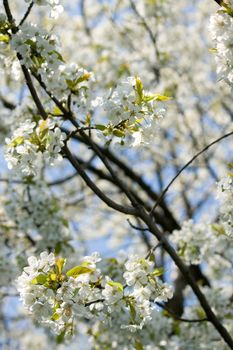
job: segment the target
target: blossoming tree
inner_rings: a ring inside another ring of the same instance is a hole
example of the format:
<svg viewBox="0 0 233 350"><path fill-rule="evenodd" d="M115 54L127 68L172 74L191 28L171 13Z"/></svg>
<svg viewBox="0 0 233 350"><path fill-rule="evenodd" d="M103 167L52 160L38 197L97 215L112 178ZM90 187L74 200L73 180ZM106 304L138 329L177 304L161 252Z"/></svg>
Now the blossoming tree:
<svg viewBox="0 0 233 350"><path fill-rule="evenodd" d="M0 44L1 164L1 243L0 260L1 330L0 343L3 349L123 349L127 350L198 349L233 349L233 283L232 279L233 225L232 95L233 81L233 0L184 1L156 0L71 1L47 0L2 0L0 15Z"/></svg>

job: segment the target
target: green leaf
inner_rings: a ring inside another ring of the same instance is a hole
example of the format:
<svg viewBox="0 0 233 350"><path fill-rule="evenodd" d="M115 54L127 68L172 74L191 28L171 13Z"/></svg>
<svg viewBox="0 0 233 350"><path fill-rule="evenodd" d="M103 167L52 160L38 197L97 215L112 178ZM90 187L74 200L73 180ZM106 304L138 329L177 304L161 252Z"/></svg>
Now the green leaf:
<svg viewBox="0 0 233 350"><path fill-rule="evenodd" d="M92 74L87 72L80 77L75 80L75 85L79 84L79 83L84 81L88 81L91 75Z"/></svg>
<svg viewBox="0 0 233 350"><path fill-rule="evenodd" d="M179 336L181 331L180 330L180 321L176 320L174 320L172 325L172 329L174 333L174 334Z"/></svg>
<svg viewBox="0 0 233 350"><path fill-rule="evenodd" d="M65 63L65 62L62 56L58 51L54 50L53 50L49 52L49 55L55 54L57 56L58 60L59 60L64 63Z"/></svg>
<svg viewBox="0 0 233 350"><path fill-rule="evenodd" d="M158 94L154 94L154 99L158 101L166 101L171 100L171 97L170 97L163 95Z"/></svg>
<svg viewBox="0 0 233 350"><path fill-rule="evenodd" d="M113 131L113 135L117 137L121 138L125 136L125 133L122 131L118 129L114 129Z"/></svg>
<svg viewBox="0 0 233 350"><path fill-rule="evenodd" d="M106 128L106 126L100 124L96 124L95 127L98 131L99 130L104 131Z"/></svg>
<svg viewBox="0 0 233 350"><path fill-rule="evenodd" d="M219 4L221 4L219 5L225 8L223 11L223 12L227 12L232 18L233 16L233 8L228 4L226 0L225 1L223 0L222 1L221 0Z"/></svg>
<svg viewBox="0 0 233 350"><path fill-rule="evenodd" d="M139 77L136 77L136 81L135 90L137 99L136 102L140 104L142 102L143 98L143 85Z"/></svg>
<svg viewBox="0 0 233 350"><path fill-rule="evenodd" d="M73 80L67 79L66 78L66 83L69 89L71 90L75 88L75 82Z"/></svg>
<svg viewBox="0 0 233 350"><path fill-rule="evenodd" d="M8 43L9 41L9 36L6 34L0 34L0 42Z"/></svg>
<svg viewBox="0 0 233 350"><path fill-rule="evenodd" d="M217 53L219 51L215 48L209 48L209 50L208 48L209 52Z"/></svg>
<svg viewBox="0 0 233 350"><path fill-rule="evenodd" d="M77 277L82 274L90 273L94 271L94 269L89 268L85 266L80 265L78 266L77 266L73 268L68 271L67 271L66 275L69 276L76 278Z"/></svg>
<svg viewBox="0 0 233 350"><path fill-rule="evenodd" d="M89 113L87 113L86 118L86 125L89 126L91 125L91 114Z"/></svg>
<svg viewBox="0 0 233 350"><path fill-rule="evenodd" d="M182 247L179 248L178 253L181 257L184 256L187 246L187 243L184 243Z"/></svg>
<svg viewBox="0 0 233 350"><path fill-rule="evenodd" d="M43 274L39 274L38 276L34 278L31 282L32 284L36 285L40 284L38 285L44 285L45 282L46 284L47 276L48 275Z"/></svg>
<svg viewBox="0 0 233 350"><path fill-rule="evenodd" d="M63 225L67 228L69 228L69 221L67 219L63 218L61 220Z"/></svg>
<svg viewBox="0 0 233 350"><path fill-rule="evenodd" d="M75 89L79 83L80 83L84 81L88 81L91 75L90 73L86 73L84 74L80 77L74 80L68 79L66 79L67 87L68 85L69 89L74 90L75 90ZM85 88L84 85L83 88Z"/></svg>
<svg viewBox="0 0 233 350"><path fill-rule="evenodd" d="M36 42L31 39L27 39L25 42L25 44L29 45L32 49L36 50Z"/></svg>
<svg viewBox="0 0 233 350"><path fill-rule="evenodd" d="M51 317L50 319L54 321L58 320L61 316L61 315L55 312Z"/></svg>
<svg viewBox="0 0 233 350"><path fill-rule="evenodd" d="M163 267L159 267L161 268L156 268L152 273L153 276L159 276L163 275L164 271Z"/></svg>
<svg viewBox="0 0 233 350"><path fill-rule="evenodd" d="M212 230L214 231L219 235L226 235L226 233L224 227L219 224L215 223L211 225Z"/></svg>
<svg viewBox="0 0 233 350"><path fill-rule="evenodd" d="M134 321L136 317L136 311L134 306L130 301L129 305L130 309L130 313L132 321Z"/></svg>
<svg viewBox="0 0 233 350"><path fill-rule="evenodd" d="M113 287L117 287L118 290L122 292L123 292L123 288L124 289L122 284L118 282L110 281L108 282L107 283L107 284Z"/></svg>
<svg viewBox="0 0 233 350"><path fill-rule="evenodd" d="M146 95L148 96L144 96L143 100L144 102L148 102L155 99L155 96L153 95Z"/></svg>
<svg viewBox="0 0 233 350"><path fill-rule="evenodd" d="M47 120L48 119L44 120L43 120L40 125L39 127L40 131L41 132L48 129Z"/></svg>
<svg viewBox="0 0 233 350"><path fill-rule="evenodd" d="M66 259L62 258L60 258L56 260L56 265L58 273L58 274L62 274L62 271L66 261Z"/></svg>
<svg viewBox="0 0 233 350"><path fill-rule="evenodd" d="M136 340L135 341L135 345L134 345L136 350L143 350L144 349L142 343L140 341Z"/></svg>
<svg viewBox="0 0 233 350"><path fill-rule="evenodd" d="M56 342L59 344L63 343L65 335L65 332L67 331L63 331L63 332L59 334L56 338Z"/></svg>
<svg viewBox="0 0 233 350"><path fill-rule="evenodd" d="M24 143L24 137L20 136L19 136L14 139L12 141L9 145L11 147L15 147Z"/></svg>
<svg viewBox="0 0 233 350"><path fill-rule="evenodd" d="M206 314L204 310L200 307L197 307L195 311L199 319L201 319L206 318Z"/></svg>
<svg viewBox="0 0 233 350"><path fill-rule="evenodd" d="M57 115L55 116L59 115L62 115L62 112L59 107L55 106L53 110L53 115Z"/></svg>
<svg viewBox="0 0 233 350"><path fill-rule="evenodd" d="M50 273L49 277L51 281L56 282L58 281L58 277L56 273Z"/></svg>

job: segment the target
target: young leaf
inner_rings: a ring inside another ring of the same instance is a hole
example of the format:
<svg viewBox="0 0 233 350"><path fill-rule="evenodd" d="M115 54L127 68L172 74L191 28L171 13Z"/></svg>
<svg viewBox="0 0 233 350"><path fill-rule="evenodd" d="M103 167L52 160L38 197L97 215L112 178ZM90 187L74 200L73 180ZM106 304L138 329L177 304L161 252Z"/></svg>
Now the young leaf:
<svg viewBox="0 0 233 350"><path fill-rule="evenodd" d="M20 136L19 136L14 139L12 141L9 145L11 147L15 147L24 143L24 137Z"/></svg>
<svg viewBox="0 0 233 350"><path fill-rule="evenodd" d="M60 315L59 314L55 312L51 317L50 319L53 321L59 320L58 319L62 316Z"/></svg>
<svg viewBox="0 0 233 350"><path fill-rule="evenodd" d="M59 344L63 343L66 331L64 331L60 333L56 338L56 342Z"/></svg>
<svg viewBox="0 0 233 350"><path fill-rule="evenodd" d="M53 115L58 116L58 115L62 115L62 112L59 107L55 106L53 110Z"/></svg>
<svg viewBox="0 0 233 350"><path fill-rule="evenodd" d="M118 129L114 129L113 131L113 135L117 137L121 138L125 136L125 133L122 131Z"/></svg>
<svg viewBox="0 0 233 350"><path fill-rule="evenodd" d="M134 321L136 317L136 311L134 306L130 301L129 305L130 309L130 313L132 321Z"/></svg>
<svg viewBox="0 0 233 350"><path fill-rule="evenodd" d="M82 274L89 273L93 272L95 270L90 268L89 268L85 266L84 266L81 265L77 266L73 268L68 271L67 271L66 275L69 276L76 278L77 277Z"/></svg>
<svg viewBox="0 0 233 350"><path fill-rule="evenodd" d="M0 42L8 43L9 41L9 36L6 34L0 34Z"/></svg>
<svg viewBox="0 0 233 350"><path fill-rule="evenodd" d="M56 260L56 265L58 272L58 274L61 274L65 263L66 261L66 259L62 258Z"/></svg>
<svg viewBox="0 0 233 350"><path fill-rule="evenodd" d="M139 77L136 78L136 83L135 90L137 99L136 102L140 104L142 102L143 98L143 85Z"/></svg>
<svg viewBox="0 0 233 350"><path fill-rule="evenodd" d="M34 278L31 282L32 284L36 285L40 284L38 285L42 285L46 282L47 278L47 275L43 274L39 274L38 276Z"/></svg>
<svg viewBox="0 0 233 350"><path fill-rule="evenodd" d="M140 341L136 340L135 341L135 350L143 350L144 349L142 343Z"/></svg>
<svg viewBox="0 0 233 350"><path fill-rule="evenodd" d="M112 281L108 281L110 282L107 282L107 284L113 287L117 287L118 290L122 292L123 292L123 285L121 283Z"/></svg>
<svg viewBox="0 0 233 350"><path fill-rule="evenodd" d="M101 130L102 131L106 129L106 126L100 124L96 124L95 127L97 130Z"/></svg>
<svg viewBox="0 0 233 350"><path fill-rule="evenodd" d="M163 95L158 94L154 94L154 99L158 101L166 101L171 100L171 97L170 97Z"/></svg>
<svg viewBox="0 0 233 350"><path fill-rule="evenodd" d="M159 267L161 268L156 268L152 273L153 276L159 276L163 275L164 271L163 267Z"/></svg>

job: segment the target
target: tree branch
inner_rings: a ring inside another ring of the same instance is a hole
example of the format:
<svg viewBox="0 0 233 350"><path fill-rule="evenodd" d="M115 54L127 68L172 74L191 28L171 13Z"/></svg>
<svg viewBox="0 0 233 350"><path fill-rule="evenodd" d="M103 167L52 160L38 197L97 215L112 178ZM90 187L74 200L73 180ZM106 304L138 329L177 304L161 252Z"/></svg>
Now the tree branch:
<svg viewBox="0 0 233 350"><path fill-rule="evenodd" d="M196 159L214 145L226 138L231 136L233 135L233 131L230 132L220 137L209 144L191 158L179 171L176 175L168 184L159 197L157 201L154 205L150 213L152 215L154 211L163 199L167 192L171 186L184 170Z"/></svg>
<svg viewBox="0 0 233 350"><path fill-rule="evenodd" d="M158 241L162 243L164 248L170 256L183 275L195 294L205 312L208 319L214 326L226 343L233 349L233 340L225 327L221 323L211 308L205 296L200 289L197 284L190 272L188 266L185 265L167 239L165 235L161 232L153 221L150 215L145 212L143 208L139 208L140 213L139 215L144 222L148 227L150 229L151 233L155 235Z"/></svg>
<svg viewBox="0 0 233 350"><path fill-rule="evenodd" d="M24 25L22 24L25 22L29 15L31 11L34 4L34 1L32 1L29 5L26 12L25 13L23 17L18 26Z"/></svg>
<svg viewBox="0 0 233 350"><path fill-rule="evenodd" d="M85 182L98 197L110 207L116 210L125 214L132 215L137 215L137 211L135 208L131 207L123 206L113 201L102 192L95 184L86 173L83 169L81 165L78 161L72 154L66 145L65 145L63 149L65 155L70 162L73 166L78 172Z"/></svg>

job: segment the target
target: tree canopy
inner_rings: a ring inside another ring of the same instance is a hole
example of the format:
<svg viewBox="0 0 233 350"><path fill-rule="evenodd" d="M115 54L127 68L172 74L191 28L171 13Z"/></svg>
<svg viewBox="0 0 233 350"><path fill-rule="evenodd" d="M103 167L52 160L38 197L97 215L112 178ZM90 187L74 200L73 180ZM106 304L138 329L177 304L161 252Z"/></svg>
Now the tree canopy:
<svg viewBox="0 0 233 350"><path fill-rule="evenodd" d="M206 350L233 349L233 161L232 157L233 131L232 123L233 115L232 93L233 89L233 0L178 1L166 0L73 0L3 0L0 9L0 135L1 149L0 265L1 327L0 346L5 350L45 349L126 350Z"/></svg>

